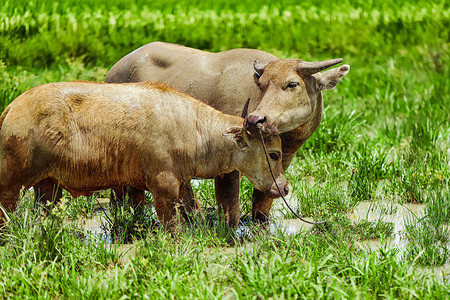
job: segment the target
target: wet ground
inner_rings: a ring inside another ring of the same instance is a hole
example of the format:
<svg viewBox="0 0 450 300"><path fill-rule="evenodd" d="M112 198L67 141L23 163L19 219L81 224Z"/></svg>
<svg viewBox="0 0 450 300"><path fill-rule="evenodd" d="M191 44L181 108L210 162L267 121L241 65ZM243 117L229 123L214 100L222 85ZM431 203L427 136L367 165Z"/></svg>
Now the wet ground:
<svg viewBox="0 0 450 300"><path fill-rule="evenodd" d="M419 219L423 216L425 206L420 204L403 204L403 205L387 203L361 202L348 216L355 224L362 220L366 220L370 222L375 222L379 220L390 223L394 225L393 233L389 241L392 245L400 248L404 247L406 241L403 233L406 225ZM276 223L271 224L271 230L282 229L288 234L295 234L301 232L307 232L314 226L297 219L283 219L281 214L275 206L273 214ZM82 220L84 229L104 239L108 242L111 240L105 233L101 226L105 222L104 213L107 208L109 199L99 198L98 203L103 207L97 210L94 217L90 219L86 219ZM367 243L368 248L375 249L381 246L381 242L377 240L372 240ZM247 231L247 225L241 225L238 229L238 234L245 234ZM306 217L305 220L314 221Z"/></svg>
<svg viewBox="0 0 450 300"><path fill-rule="evenodd" d="M375 251L385 246L398 249L401 256L404 251L407 241L405 234L406 226L417 223L424 215L425 211L425 205L421 204L413 204L409 203L403 204L398 204L390 202L362 202L354 208L352 212L347 215L354 225L364 220L375 223L381 221L393 224L393 232L386 240L382 241L378 239L368 239L357 243L362 249ZM305 223L298 219L283 219L280 210L283 210L280 205L285 205L278 203L278 212L275 207L274 215L278 217L277 226L282 229L288 234L293 234L301 232L307 232L314 226L309 224ZM450 263L447 263L440 267L431 268L436 274L442 278L443 274L450 274ZM305 218L311 222L312 219Z"/></svg>
<svg viewBox="0 0 450 300"><path fill-rule="evenodd" d="M401 250L404 248L407 241L404 235L406 225L417 222L424 214L425 205L421 204L403 204L401 205L393 203L383 203L361 202L349 216L354 223L358 222L364 219L370 222L375 222L379 220L394 224L392 236L387 241L390 246L393 246ZM381 241L377 240L369 240L367 243L367 247L373 250L377 249L381 247Z"/></svg>
<svg viewBox="0 0 450 300"><path fill-rule="evenodd" d="M361 241L357 243L362 249L371 250L375 251L383 246L393 247L399 250L400 253L404 250L407 242L404 232L407 224L416 223L424 214L425 206L420 204L404 204L367 202L361 202L353 211L347 215L354 224L358 223L363 220L371 222L376 222L381 221L393 224L393 230L392 235L383 242L377 239ZM313 226L298 219L283 219L281 211L283 203L279 202L273 209L273 216L274 222L270 225L270 230L275 231L281 229L287 234L294 234L302 232L307 233ZM106 222L104 218L104 212L106 211L109 199L97 199L102 207L97 210L95 216L91 219L87 219L82 221L85 231L94 234L109 243L111 239L102 228L102 223ZM114 246L118 252L123 254L122 260L128 260L134 256L135 250L134 245L130 244L120 245ZM248 226L243 225L238 228L237 234L243 236L250 234ZM450 264L434 269L436 273L450 273ZM231 247L229 252L234 252L233 247ZM310 221L314 221L309 218L304 218Z"/></svg>
<svg viewBox="0 0 450 300"><path fill-rule="evenodd" d="M400 248L404 247L406 241L404 237L405 226L423 217L425 206L421 204L405 204L401 205L393 203L363 202L356 206L352 212L347 215L354 224L358 223L363 220L371 222L376 222L381 221L393 224L393 232L388 242L393 246ZM286 234L292 234L302 232L306 232L314 226L306 223L305 223L298 219L282 219L282 215L279 211L273 214L279 219L276 225L285 230ZM370 240L366 243L368 248L375 250L381 246L381 241L377 240ZM306 218L307 220L312 221L312 219Z"/></svg>

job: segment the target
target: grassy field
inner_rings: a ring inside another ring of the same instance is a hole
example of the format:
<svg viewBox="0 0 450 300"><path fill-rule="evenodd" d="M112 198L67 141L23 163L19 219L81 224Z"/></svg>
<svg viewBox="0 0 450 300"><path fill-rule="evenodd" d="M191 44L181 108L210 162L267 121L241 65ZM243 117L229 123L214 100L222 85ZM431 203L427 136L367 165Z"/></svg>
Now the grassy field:
<svg viewBox="0 0 450 300"><path fill-rule="evenodd" d="M450 100L450 4L445 1L286 1L268 4L261 1L239 0L206 2L202 1L96 1L92 0L55 2L51 1L8 0L0 8L0 110L27 89L42 83L73 80L103 81L109 68L127 53L151 41L160 40L211 51L242 47L255 48L270 52L282 58L300 58L311 61L342 57L352 70L334 90L325 92L325 115L320 127L298 153L286 174L292 185L292 202L301 214L319 220L327 217L329 224L289 236L279 229L279 220L274 219L274 230L264 232L250 225L249 233L233 247L227 246L230 236L214 223L212 216L206 224L199 221L184 225L176 235L170 236L156 228L150 204L143 212L127 207L111 209L105 227L117 241L135 241L131 255L123 254L120 247L87 235L80 227L78 218L91 216L97 206L95 199L85 198L74 200L69 196L46 217L34 210L30 194L25 195L18 209L0 235L0 298L170 298L219 299L318 298L450 298L450 200L450 115L448 111ZM405 220L401 246L392 242L392 223L383 220L352 222L348 215L359 203L367 201L383 209L386 215L392 214L394 205L417 203L425 205L425 216ZM203 206L215 206L212 182L206 181L195 188ZM243 179L241 198L243 220L247 222L251 201L251 185ZM360 245L374 238L381 242L381 248L372 250ZM280 214L289 219L293 215L282 208Z"/></svg>

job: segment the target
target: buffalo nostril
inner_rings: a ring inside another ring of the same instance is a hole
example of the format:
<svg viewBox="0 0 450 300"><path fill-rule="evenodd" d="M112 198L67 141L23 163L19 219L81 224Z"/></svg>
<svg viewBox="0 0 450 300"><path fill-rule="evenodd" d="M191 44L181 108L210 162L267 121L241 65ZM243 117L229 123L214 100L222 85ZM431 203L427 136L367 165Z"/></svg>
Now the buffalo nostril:
<svg viewBox="0 0 450 300"><path fill-rule="evenodd" d="M285 187L284 190L284 195L286 196L289 192L289 188L287 187Z"/></svg>
<svg viewBox="0 0 450 300"><path fill-rule="evenodd" d="M259 123L264 123L266 120L266 118L263 118L259 116L254 115L250 115L248 116L247 117L247 123L255 125Z"/></svg>
<svg viewBox="0 0 450 300"><path fill-rule="evenodd" d="M256 124L263 124L267 122L267 120L265 116L264 118L260 118L257 122Z"/></svg>

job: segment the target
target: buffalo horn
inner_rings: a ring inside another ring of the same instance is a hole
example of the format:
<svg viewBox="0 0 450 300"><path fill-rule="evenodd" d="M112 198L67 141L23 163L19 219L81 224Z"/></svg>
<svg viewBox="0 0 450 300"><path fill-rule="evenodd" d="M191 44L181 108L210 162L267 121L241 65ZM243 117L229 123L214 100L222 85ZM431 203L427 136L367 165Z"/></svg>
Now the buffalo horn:
<svg viewBox="0 0 450 300"><path fill-rule="evenodd" d="M257 61L258 60L254 60L254 63L253 64L255 72L260 76L263 74L264 70L264 69L267 64L262 63Z"/></svg>
<svg viewBox="0 0 450 300"><path fill-rule="evenodd" d="M311 75L315 73L319 72L344 61L341 57L337 59L328 60L316 62L309 62L303 61L299 63L299 72L300 72L305 75Z"/></svg>

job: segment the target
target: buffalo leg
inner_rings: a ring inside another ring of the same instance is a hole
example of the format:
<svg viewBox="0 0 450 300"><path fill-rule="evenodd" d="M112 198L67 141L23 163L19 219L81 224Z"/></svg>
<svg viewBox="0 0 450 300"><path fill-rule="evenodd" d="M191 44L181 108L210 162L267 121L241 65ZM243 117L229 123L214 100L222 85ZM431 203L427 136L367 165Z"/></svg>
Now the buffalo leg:
<svg viewBox="0 0 450 300"><path fill-rule="evenodd" d="M34 191L35 203L35 204L40 203L45 205L50 202L51 203L55 203L62 198L62 190L59 186L54 184L51 180L47 178L39 182L33 186Z"/></svg>
<svg viewBox="0 0 450 300"><path fill-rule="evenodd" d="M20 143L18 144L7 145L6 150L4 144L3 147L2 157L0 160L0 203L5 210L4 212L11 212L15 210L20 197L20 192L23 187L26 191L28 189L37 181L42 183L41 185L37 184L37 191L41 188L47 190L51 191L46 193L48 197L51 201L53 192L53 183L49 180L41 180L43 177L43 168L46 164L46 159L44 158L40 160L38 165L33 165L27 151L20 151L18 150L29 149L30 146L25 143ZM5 216L3 212L0 210L0 220L1 216ZM52 158L46 157L49 161Z"/></svg>
<svg viewBox="0 0 450 300"><path fill-rule="evenodd" d="M155 202L155 207L159 221L163 226L163 228L171 232L175 232L175 227L177 222L176 205L177 202L175 198L170 197L170 196L163 193L161 194L157 193L154 198Z"/></svg>
<svg viewBox="0 0 450 300"><path fill-rule="evenodd" d="M189 217L189 214L193 213L197 210L202 219L204 219L204 217L200 204L195 196L192 188L190 184L183 184L180 189L180 196L181 204L183 207L185 217Z"/></svg>
<svg viewBox="0 0 450 300"><path fill-rule="evenodd" d="M254 222L263 223L263 224L268 222L270 210L274 199L262 192L256 189L254 189L252 199L252 217Z"/></svg>
<svg viewBox="0 0 450 300"><path fill-rule="evenodd" d="M227 225L232 228L237 228L240 218L239 194L240 174L237 170L230 173L217 176L214 178L215 182L215 190L216 198L218 205L219 220L223 222ZM225 220L221 219L225 216Z"/></svg>
<svg viewBox="0 0 450 300"><path fill-rule="evenodd" d="M163 228L173 233L178 220L177 213L177 205L179 202L179 195L180 189L182 185L178 182L173 174L167 173L165 174L161 174L157 176L157 185L152 192L154 197L155 209L157 213L158 218L160 222L163 226Z"/></svg>
<svg viewBox="0 0 450 300"><path fill-rule="evenodd" d="M144 206L145 204L145 191L129 186L125 187L129 197L129 198L135 206L137 205Z"/></svg>
<svg viewBox="0 0 450 300"><path fill-rule="evenodd" d="M0 231L6 217L6 213L12 212L16 209L18 201L19 201L20 193L21 186L13 186L15 187L1 185L0 188L0 205L1 203L0 212Z"/></svg>
<svg viewBox="0 0 450 300"><path fill-rule="evenodd" d="M116 203L116 201L122 202L123 203L125 199L126 189L126 187L120 186L119 187L115 187L111 188L110 198L110 202L112 203Z"/></svg>
<svg viewBox="0 0 450 300"><path fill-rule="evenodd" d="M13 172L6 174L4 173L0 173L0 230L7 216L6 214L14 212L20 199L21 194L21 190L24 186L26 190L28 188L31 186L31 182L25 178L21 178L20 175L16 176L17 173ZM5 164L6 159L4 159L3 164L4 165L0 165L0 171L2 168ZM23 174L27 174L26 170Z"/></svg>

